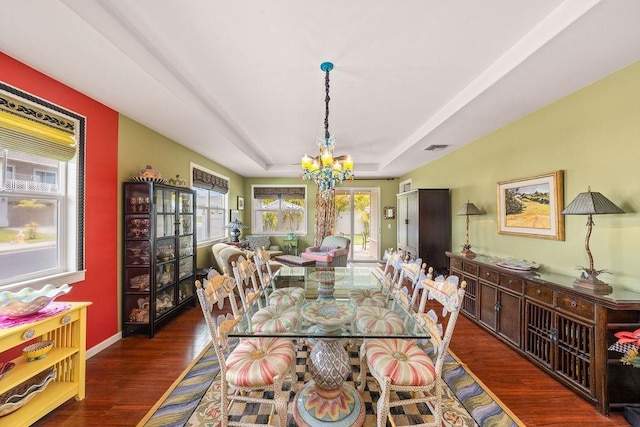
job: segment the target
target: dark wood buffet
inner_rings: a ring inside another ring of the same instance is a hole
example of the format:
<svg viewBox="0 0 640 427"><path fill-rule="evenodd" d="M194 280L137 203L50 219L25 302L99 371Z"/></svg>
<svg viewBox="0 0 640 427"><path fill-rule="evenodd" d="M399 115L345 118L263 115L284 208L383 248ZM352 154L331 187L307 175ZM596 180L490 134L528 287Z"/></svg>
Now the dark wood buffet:
<svg viewBox="0 0 640 427"><path fill-rule="evenodd" d="M490 257L479 255L472 260L453 253L447 252L450 262L450 273L467 282L467 290L461 311L469 318L518 351L542 369L590 402L595 404L599 412L606 414L612 409L619 409L630 403L640 403L640 370L620 363L621 353L607 351L609 346L617 341L613 334L621 330L632 331L640 327L640 293L616 289L609 295L598 295L574 288L572 277L538 271L522 272L496 266Z"/></svg>

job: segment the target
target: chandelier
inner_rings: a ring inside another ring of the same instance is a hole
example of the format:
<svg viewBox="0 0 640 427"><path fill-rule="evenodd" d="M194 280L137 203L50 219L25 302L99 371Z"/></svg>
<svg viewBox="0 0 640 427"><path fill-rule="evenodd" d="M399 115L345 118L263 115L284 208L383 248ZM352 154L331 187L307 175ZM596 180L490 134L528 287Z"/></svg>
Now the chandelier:
<svg viewBox="0 0 640 427"><path fill-rule="evenodd" d="M334 157L335 140L335 136L329 133L329 125L328 121L329 113L329 73L333 68L333 64L329 62L325 62L320 65L321 70L325 72L325 89L326 93L325 102L324 137L318 137L317 142L319 153L316 157L312 158L305 154L301 161L301 178L315 182L324 196L328 195L330 191L338 184L353 178L353 169L354 163L349 155L345 155Z"/></svg>

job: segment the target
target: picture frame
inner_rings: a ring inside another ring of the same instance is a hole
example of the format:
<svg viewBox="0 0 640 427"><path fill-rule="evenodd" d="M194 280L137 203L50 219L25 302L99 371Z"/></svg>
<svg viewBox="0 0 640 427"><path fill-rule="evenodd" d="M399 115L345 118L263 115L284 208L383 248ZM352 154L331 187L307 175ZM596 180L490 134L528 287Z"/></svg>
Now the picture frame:
<svg viewBox="0 0 640 427"><path fill-rule="evenodd" d="M237 196L237 209L240 210L244 210L244 197L241 196Z"/></svg>
<svg viewBox="0 0 640 427"><path fill-rule="evenodd" d="M564 218L561 214L563 203L563 171L560 170L536 176L505 181L497 183L497 218L499 234L504 234L555 240L565 240L564 229Z"/></svg>
<svg viewBox="0 0 640 427"><path fill-rule="evenodd" d="M388 207L384 207L384 219L394 219L395 217L395 207L391 206L386 206Z"/></svg>
<svg viewBox="0 0 640 427"><path fill-rule="evenodd" d="M231 222L235 220L239 220L239 210L230 210L230 214L229 221Z"/></svg>

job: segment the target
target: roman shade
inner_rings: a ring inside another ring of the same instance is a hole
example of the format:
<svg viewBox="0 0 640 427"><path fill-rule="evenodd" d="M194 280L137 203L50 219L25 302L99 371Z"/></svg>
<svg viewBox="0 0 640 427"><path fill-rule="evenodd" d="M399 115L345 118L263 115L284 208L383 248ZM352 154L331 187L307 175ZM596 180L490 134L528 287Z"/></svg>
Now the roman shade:
<svg viewBox="0 0 640 427"><path fill-rule="evenodd" d="M51 158L61 161L67 161L75 157L77 144L75 132L76 124L61 116L35 106L22 100L0 93L0 147L15 151Z"/></svg>
<svg viewBox="0 0 640 427"><path fill-rule="evenodd" d="M277 199L281 198L296 199L305 199L305 192L306 188L303 186L298 187L253 187L253 199Z"/></svg>
<svg viewBox="0 0 640 427"><path fill-rule="evenodd" d="M228 193L229 189L229 181L225 179L204 171L193 167L193 180L192 185L195 187L202 188L215 191L224 194Z"/></svg>

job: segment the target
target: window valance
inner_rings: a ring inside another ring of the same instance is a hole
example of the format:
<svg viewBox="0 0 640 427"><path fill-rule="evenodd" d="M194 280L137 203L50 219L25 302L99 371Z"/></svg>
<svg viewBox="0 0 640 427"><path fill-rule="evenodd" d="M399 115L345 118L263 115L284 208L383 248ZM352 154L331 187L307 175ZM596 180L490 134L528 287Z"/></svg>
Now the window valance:
<svg viewBox="0 0 640 427"><path fill-rule="evenodd" d="M253 199L275 199L279 198L300 199L305 199L306 187L302 186L297 187L253 187Z"/></svg>
<svg viewBox="0 0 640 427"><path fill-rule="evenodd" d="M62 161L67 161L73 158L76 152L76 124L61 116L44 109L39 108L29 103L0 92L0 147L12 150L48 157Z"/></svg>
<svg viewBox="0 0 640 427"><path fill-rule="evenodd" d="M193 186L195 187L207 189L216 191L224 194L228 193L229 189L229 181L225 179L212 174L193 167Z"/></svg>

